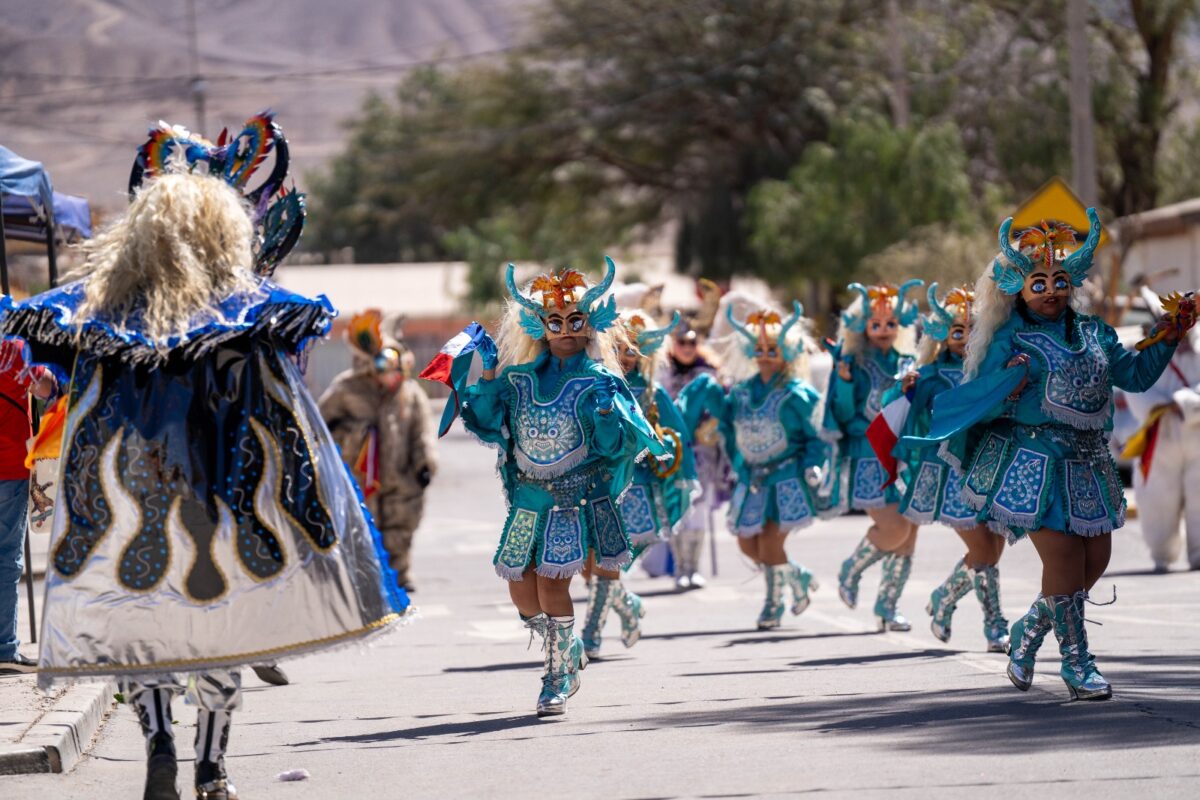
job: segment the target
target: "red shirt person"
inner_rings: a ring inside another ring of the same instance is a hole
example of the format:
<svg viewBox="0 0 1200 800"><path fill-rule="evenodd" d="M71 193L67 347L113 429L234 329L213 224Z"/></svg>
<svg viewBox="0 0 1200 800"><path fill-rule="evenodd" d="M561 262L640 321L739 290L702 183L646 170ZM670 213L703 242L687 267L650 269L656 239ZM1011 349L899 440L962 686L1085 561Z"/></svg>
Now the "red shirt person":
<svg viewBox="0 0 1200 800"><path fill-rule="evenodd" d="M0 343L0 675L29 672L36 668L36 663L18 653L17 610L19 582L23 569L24 544L27 533L27 507L29 495L29 471L25 464L28 442L32 435L29 397L31 393L42 399L51 397L56 385L52 373L41 367L29 367L24 357L24 347L21 342L10 340Z"/></svg>

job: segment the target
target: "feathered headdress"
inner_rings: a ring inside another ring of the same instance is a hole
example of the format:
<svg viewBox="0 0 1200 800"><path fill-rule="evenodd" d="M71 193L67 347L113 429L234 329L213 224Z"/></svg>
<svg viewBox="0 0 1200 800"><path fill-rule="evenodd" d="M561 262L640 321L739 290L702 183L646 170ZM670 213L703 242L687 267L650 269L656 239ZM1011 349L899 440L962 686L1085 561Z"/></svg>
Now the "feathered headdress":
<svg viewBox="0 0 1200 800"><path fill-rule="evenodd" d="M505 277L506 286L513 299L523 308L520 319L522 328L531 338L540 339L544 337L543 321L552 306L562 309L574 303L579 311L587 316L589 324L597 331L607 330L616 320L618 315L615 298L609 297L607 303L600 300L611 286L615 278L616 268L612 259L606 256L606 274L600 283L589 289L582 274L573 270L566 270L558 274L548 274L539 276L530 283L530 290L542 292L542 300L540 304L526 296L517 288L514 277L515 265L508 264ZM577 290L585 290L580 297Z"/></svg>
<svg viewBox="0 0 1200 800"><path fill-rule="evenodd" d="M353 316L349 321L345 333L347 342L353 349L368 360L375 371L381 373L402 368L402 355L397 343L385 339L382 327L383 315L379 309L369 309Z"/></svg>
<svg viewBox="0 0 1200 800"><path fill-rule="evenodd" d="M928 288L927 296L930 312L924 319L923 328L924 334L938 341L946 341L955 318L962 317L969 321L975 292L965 286L951 289L940 304L937 298L938 283L934 282Z"/></svg>
<svg viewBox="0 0 1200 800"><path fill-rule="evenodd" d="M643 357L650 357L660 349L663 343L680 322L680 313L675 311L671 321L667 326L660 328L649 328L650 319L643 311L624 312L621 316L622 321Z"/></svg>
<svg viewBox="0 0 1200 800"><path fill-rule="evenodd" d="M129 189L131 196L146 179L168 172L199 172L218 177L240 192L253 209L256 233L255 270L259 275L270 276L299 240L305 221L304 195L293 188L287 191L284 187L289 165L288 145L282 131L274 121L272 112L265 111L249 119L238 134L231 136L223 129L215 144L181 126L174 126L161 121L150 130L149 138L139 149L131 171ZM256 188L247 192L246 187L250 179L273 150L276 156L271 174Z"/></svg>
<svg viewBox="0 0 1200 800"><path fill-rule="evenodd" d="M744 325L735 320L732 303L726 307L726 316L734 331L743 338L743 353L752 358L761 338L768 336L768 327L779 325L780 329L776 339L785 360L790 361L800 355L787 341L788 332L803 318L803 306L797 301L793 301L793 313L784 321L777 312L767 309L759 310L748 315Z"/></svg>
<svg viewBox="0 0 1200 800"><path fill-rule="evenodd" d="M856 332L864 332L868 318L876 314L894 313L899 324L906 327L912 325L919 315L919 304L907 299L908 291L924 286L924 280L914 279L905 282L899 287L889 284L876 285L868 287L858 283L852 283L847 288L860 294L862 298L862 311L855 313L848 310L842 313L842 321L847 327Z"/></svg>
<svg viewBox="0 0 1200 800"><path fill-rule="evenodd" d="M1040 226L1027 229L1017 235L1015 246L1009 235L1014 220L1010 217L1001 224L998 235L1000 254L994 259L991 277L1006 295L1016 295L1022 290L1026 277L1039 267L1049 272L1057 266L1069 274L1073 287L1081 286L1093 262L1094 253L1100 241L1101 225L1098 214L1093 207L1086 210L1090 225L1088 233L1083 244L1063 258L1062 253L1075 245L1077 240L1075 231L1063 223L1043 221Z"/></svg>

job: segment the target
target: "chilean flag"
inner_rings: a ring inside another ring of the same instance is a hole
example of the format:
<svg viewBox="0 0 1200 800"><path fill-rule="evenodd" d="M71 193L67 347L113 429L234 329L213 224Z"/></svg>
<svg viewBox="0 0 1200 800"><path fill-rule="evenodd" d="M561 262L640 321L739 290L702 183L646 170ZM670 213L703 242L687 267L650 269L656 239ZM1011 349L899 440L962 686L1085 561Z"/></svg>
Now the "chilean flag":
<svg viewBox="0 0 1200 800"><path fill-rule="evenodd" d="M885 487L895 482L898 476L898 462L893 452L895 445L899 439L911 407L911 402L907 393L902 395L886 405L866 429L866 436L876 455L889 476Z"/></svg>
<svg viewBox="0 0 1200 800"><path fill-rule="evenodd" d="M446 404L439 427L439 437L444 436L456 418L461 407L460 394L463 389L470 369L471 357L487 335L485 329L477 322L471 322L464 330L446 343L417 377L442 383L451 388L451 395Z"/></svg>

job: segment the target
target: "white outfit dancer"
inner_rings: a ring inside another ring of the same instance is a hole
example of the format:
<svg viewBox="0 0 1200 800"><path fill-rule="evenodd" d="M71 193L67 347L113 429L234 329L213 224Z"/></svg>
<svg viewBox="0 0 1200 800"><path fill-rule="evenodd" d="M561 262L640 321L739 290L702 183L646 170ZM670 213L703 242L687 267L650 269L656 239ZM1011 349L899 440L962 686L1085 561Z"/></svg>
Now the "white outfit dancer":
<svg viewBox="0 0 1200 800"><path fill-rule="evenodd" d="M1142 428L1156 424L1158 429L1149 435L1154 444L1144 452L1134 470L1134 480L1139 518L1145 540L1157 571L1164 572L1179 558L1186 537L1186 558L1191 569L1200 569L1200 470L1200 352L1200 340L1194 330L1187 340L1192 346L1181 345L1165 371L1152 388L1142 394L1126 394L1126 401ZM1187 537L1180 535L1181 516Z"/></svg>

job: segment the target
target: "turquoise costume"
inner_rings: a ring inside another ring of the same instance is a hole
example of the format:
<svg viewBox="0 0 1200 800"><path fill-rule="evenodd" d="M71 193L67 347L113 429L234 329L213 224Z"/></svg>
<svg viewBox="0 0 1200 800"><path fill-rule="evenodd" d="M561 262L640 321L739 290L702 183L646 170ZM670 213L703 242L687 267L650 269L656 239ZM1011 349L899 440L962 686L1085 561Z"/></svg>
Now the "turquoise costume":
<svg viewBox="0 0 1200 800"><path fill-rule="evenodd" d="M628 536L617 503L632 481L635 461L647 454L656 458L667 454L623 381L583 352L562 362L545 351L533 363L507 367L493 380L482 380L467 388L462 414L465 427L485 442L500 448L499 467L510 508L494 563L499 576L518 581L532 562L538 574L558 579L580 573L592 552L601 568L618 569L633 560ZM616 398L612 414L598 414L597 386L607 382Z"/></svg>
<svg viewBox="0 0 1200 800"><path fill-rule="evenodd" d="M841 380L835 368L829 379L821 437L834 443L834 455L831 461L831 488L828 502L823 504L823 517L839 516L849 510L865 510L900 503L902 480L887 486L888 474L866 438L866 429L883 407L885 394L898 384L898 377L906 371L912 358L893 349L885 352L866 344L864 351L851 361L851 381ZM840 349L834 351L835 366L840 359Z"/></svg>
<svg viewBox="0 0 1200 800"><path fill-rule="evenodd" d="M624 355L635 356L637 366L626 374L628 385L646 419L659 437L671 447L671 457L659 461L639 460L633 469L633 481L618 503L622 519L633 546L632 559L636 559L646 547L673 533L699 489L689 435L673 402L662 388L647 382L642 370L650 368L650 360L679 320L678 313L667 327L649 330L646 319L639 313L628 311L620 317L625 336ZM585 654L590 658L599 658L603 632L609 611L614 611L620 619L622 643L628 648L639 642L641 634L640 620L646 614L642 599L624 586L619 575L595 574L589 583L589 594L582 635Z"/></svg>
<svg viewBox="0 0 1200 800"><path fill-rule="evenodd" d="M694 416L705 410L719 421L719 430L737 478L728 514L729 529L738 536L754 536L761 533L765 522L777 522L782 533L806 527L816 519L816 500L805 478L805 470L825 464L826 448L813 423L820 396L813 387L800 379L777 375L766 384L758 374L733 386L728 393L710 375L700 375L681 393Z"/></svg>
<svg viewBox="0 0 1200 800"><path fill-rule="evenodd" d="M759 374L734 385L728 392L710 375L700 374L679 393L688 430L694 430L705 411L718 421L718 430L736 478L728 519L730 531L741 538L761 535L768 523L775 522L781 535L811 525L817 515L817 505L809 481L825 462L826 445L819 437L813 421L819 401L817 390L802 380L780 372L765 382ZM756 625L760 631L780 627L784 609L783 594L790 589L793 599L790 611L797 616L810 605L809 593L820 587L814 575L800 564L790 561L776 565L763 565L766 598ZM799 345L788 341L788 331L802 319L803 311L799 303L794 303L792 316L782 321L775 312L760 311L747 317L747 324L758 327L757 334L737 321L727 306L727 318L742 341L737 344L750 359L773 348L788 363L802 356ZM779 334L772 335L768 326L779 325Z"/></svg>
<svg viewBox="0 0 1200 800"><path fill-rule="evenodd" d="M1058 320L1045 320L1030 312L1016 313L996 332L978 374L983 376L962 386L973 407L986 406L986 411L946 442L940 451L949 463L964 472L963 500L976 511L975 518L1015 542L1040 527L1085 536L1108 533L1125 523L1124 492L1106 442L1112 425L1112 387L1138 393L1152 386L1169 362L1175 347L1159 343L1137 354L1123 349L1112 327L1096 317L1067 312ZM1019 352L1029 355L1028 383L1014 402L1007 397L1025 370L1004 367ZM941 419L935 435L954 425L953 419Z"/></svg>
<svg viewBox="0 0 1200 800"><path fill-rule="evenodd" d="M909 479L900 501L899 512L916 524L939 522L955 528L976 527L975 512L961 500L961 475L938 456L936 445L910 450L898 444L897 448L906 460ZM911 407L901 432L905 436L922 436L929 430L933 401L941 392L957 387L963 379L963 360L945 348L934 362L921 367L910 399ZM890 401L896 389L884 401Z"/></svg>
<svg viewBox="0 0 1200 800"><path fill-rule="evenodd" d="M822 516L833 517L851 510L866 510L898 505L905 488L906 469L892 482L866 435L869 427L882 410L889 392L898 387L900 376L909 370L913 359L892 347L884 351L865 340L869 321L875 319L905 328L916 322L920 307L906 298L908 291L923 285L922 280L910 280L898 287L886 284L868 288L856 283L848 287L861 295L861 305L842 313L843 328L863 335L863 351L850 358L842 358L843 341L833 349L834 370L829 377L821 435L834 446L831 468L821 489ZM910 622L895 609L911 572L912 556L881 550L871 541L869 530L839 570L839 596L849 608L856 608L861 574L880 560L882 575L874 610L879 631L910 631ZM851 378L844 381L837 370L840 363L848 363Z"/></svg>
<svg viewBox="0 0 1200 800"><path fill-rule="evenodd" d="M1010 318L994 333L975 378L937 397L930 437L911 441L916 445L939 441L942 457L963 472L963 498L976 512L976 519L1015 541L1043 528L1074 536L1105 536L1125 522L1124 491L1106 444L1112 424L1113 386L1132 392L1145 391L1160 377L1176 346L1157 343L1138 353L1125 350L1111 327L1098 318L1067 309L1055 320L1035 315L1019 297ZM1053 629L1060 645L1061 675L1074 699L1108 699L1112 688L1100 673L1089 650L1084 620L1087 586L1070 594L1038 596L1031 608L1011 629L1008 676L1017 689L1028 690L1033 680L1034 657L1046 633ZM1060 291L1082 283L1100 237L1100 223L1094 209L1087 209L1091 224L1086 242L1060 262L1065 230L1054 224L1022 232L1019 250L1009 239L1011 217L1000 226L1000 251L990 275L1002 293L1016 296L1032 277L1031 291ZM1028 366L1005 367L1015 355L1027 356Z"/></svg>
<svg viewBox="0 0 1200 800"><path fill-rule="evenodd" d="M498 467L509 508L494 562L497 573L508 581L520 581L531 567L541 577L562 580L580 573L592 557L600 568L613 571L632 562L631 545L618 503L631 484L636 463L644 458L669 459L670 455L623 380L582 351L561 360L552 353L554 342L585 336L592 345L611 346L597 336L618 321L615 299L602 300L615 278L615 264L607 258L605 279L589 289L583 275L572 270L537 277L529 286L540 295L540 302L517 290L511 263L504 278L514 301L517 329L508 334L537 342L541 352L532 362L507 366L502 371L463 389L462 417L465 428L498 450ZM588 664L587 644L575 632L575 616L554 616L544 611L520 619L543 642L544 666L537 716L565 715L568 698L580 689L580 673ZM497 369L497 344L484 332L477 345L485 372ZM630 602L624 608L632 619L644 613ZM604 603L631 600L623 594Z"/></svg>
<svg viewBox="0 0 1200 800"><path fill-rule="evenodd" d="M633 472L632 483L620 501L619 506L626 531L635 550L635 557L641 550L657 541L666 539L673 535L700 490L689 431L679 410L664 388L656 384L651 392L643 375L636 370L626 375L627 386L645 415L651 417L650 408L654 408L658 425L680 435L680 467L666 479L656 474L646 459L637 463Z"/></svg>

